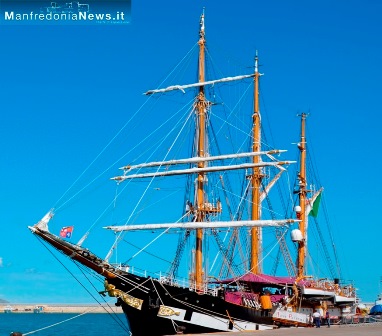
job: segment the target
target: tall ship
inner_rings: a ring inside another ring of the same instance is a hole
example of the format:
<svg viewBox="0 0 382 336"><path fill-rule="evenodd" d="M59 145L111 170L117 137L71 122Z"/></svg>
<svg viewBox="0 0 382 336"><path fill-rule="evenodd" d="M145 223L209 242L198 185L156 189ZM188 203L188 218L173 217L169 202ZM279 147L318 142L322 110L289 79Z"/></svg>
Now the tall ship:
<svg viewBox="0 0 382 336"><path fill-rule="evenodd" d="M103 281L103 287L97 284L100 295L114 297L126 316L132 335L165 335L260 330L292 326L309 326L313 311L329 311L333 319L350 313L357 300L353 285L343 282L333 262L325 262L333 272L331 278L318 278L309 274L307 264L310 257L308 246L309 219L317 220L317 206L322 196L323 189L313 185L309 179L307 165L306 113L300 115L301 130L298 141L298 161L282 159L286 151L273 148L266 139L263 129L264 122L260 110L260 83L259 58L256 52L252 73L215 77L209 66L204 13L200 16L199 37L196 44L197 76L195 81L169 85L147 91L147 101L152 103L151 114L137 119L146 123L136 147L129 143L129 152L123 156L120 172L108 182L117 188L106 210L95 207L96 218L101 218L107 210L112 214L103 223L103 236L109 236L111 243L104 257L87 246L94 226L90 222L91 229L83 232L82 237L77 244L71 243L72 225L87 222L83 214L60 220L61 211L51 210L36 224L28 228L45 244L61 252L83 270ZM291 181L288 189L289 171L294 168L297 172L295 186ZM65 226L58 235L48 229L54 225L56 231ZM103 239L95 242L95 250L105 243ZM157 111L160 99L165 101L165 107ZM324 240L322 231L318 231L318 241ZM244 102L249 97L250 109ZM187 73L179 64L180 73ZM237 95L239 99L234 103L232 97ZM287 184L287 193L281 190ZM228 104L223 100L227 93ZM76 225L76 232L83 230Z"/></svg>

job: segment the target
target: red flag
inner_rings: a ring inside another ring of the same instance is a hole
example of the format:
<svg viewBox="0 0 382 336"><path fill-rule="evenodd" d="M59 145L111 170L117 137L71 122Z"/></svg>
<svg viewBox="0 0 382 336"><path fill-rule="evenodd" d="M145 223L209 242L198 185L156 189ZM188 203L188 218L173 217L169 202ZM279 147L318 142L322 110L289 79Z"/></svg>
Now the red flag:
<svg viewBox="0 0 382 336"><path fill-rule="evenodd" d="M68 226L70 227L63 227L60 231L60 236L64 238L71 238L73 230L74 227L72 226Z"/></svg>

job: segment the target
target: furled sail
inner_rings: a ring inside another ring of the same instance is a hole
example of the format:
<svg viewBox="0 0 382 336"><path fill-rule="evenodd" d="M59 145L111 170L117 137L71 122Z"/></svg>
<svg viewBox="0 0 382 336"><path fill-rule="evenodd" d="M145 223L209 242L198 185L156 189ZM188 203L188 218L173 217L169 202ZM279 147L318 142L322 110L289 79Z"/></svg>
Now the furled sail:
<svg viewBox="0 0 382 336"><path fill-rule="evenodd" d="M183 92L184 92L184 89L196 87L202 87L208 85L213 85L217 83L226 82L245 79L248 78L254 77L254 73L249 75L243 75L231 77L227 77L216 80L200 82L191 84L183 85L173 85L166 88L153 90L150 90L146 92L145 91L145 95L149 95L157 93L162 93L175 90L179 90Z"/></svg>
<svg viewBox="0 0 382 336"><path fill-rule="evenodd" d="M168 171L159 171L150 173L136 174L131 175L119 176L111 178L112 179L120 182L129 179L141 178L162 176L183 175L187 174L200 173L211 172L232 170L243 169L247 169L257 167L276 166L281 169L284 169L280 166L295 163L295 161L284 161L282 162L263 162L255 164L252 163L235 165L223 166L214 166L202 168L194 168L178 170Z"/></svg>
<svg viewBox="0 0 382 336"><path fill-rule="evenodd" d="M234 159L242 158L247 157L265 155L272 155L282 153L287 151L285 150L273 150L269 151L255 152L250 152L231 154L221 155L217 156L201 157L196 157L184 159L173 160L157 162L153 162L145 163L134 165L128 165L121 168L120 169L129 171L135 169L151 167L160 166L164 166L180 164L184 164L204 162L217 160Z"/></svg>
<svg viewBox="0 0 382 336"><path fill-rule="evenodd" d="M228 221L204 222L171 223L155 224L139 224L135 225L113 226L108 226L104 228L118 232L121 231L144 230L165 229L163 228L178 229L186 229L209 228L219 228L242 227L250 227L283 226L294 223L300 220L288 219L284 220L256 220Z"/></svg>

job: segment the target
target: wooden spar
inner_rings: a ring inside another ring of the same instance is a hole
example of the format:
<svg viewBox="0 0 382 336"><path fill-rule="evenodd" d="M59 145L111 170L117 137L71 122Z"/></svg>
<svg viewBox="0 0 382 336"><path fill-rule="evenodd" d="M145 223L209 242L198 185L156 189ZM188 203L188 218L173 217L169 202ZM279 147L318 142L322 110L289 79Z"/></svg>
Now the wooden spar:
<svg viewBox="0 0 382 336"><path fill-rule="evenodd" d="M206 112L208 107L208 103L205 97L204 86L199 86L199 93L196 99L195 108L197 115L197 131L196 133L198 137L197 146L197 153L199 157L205 157L205 142ZM203 229L200 228L196 230L195 266L194 277L196 288L201 290L203 287L203 252L202 248L203 234ZM199 47L198 78L199 83L205 82L205 41L204 18L204 12L202 13L200 23L200 38L198 42ZM202 210L204 207L204 182L205 172L199 172L197 176L197 185L196 202L198 211L196 221L201 222L205 222L205 214ZM198 163L198 168L204 168L206 163L202 161Z"/></svg>
<svg viewBox="0 0 382 336"><path fill-rule="evenodd" d="M252 151L256 152L261 150L260 118L259 105L259 80L260 74L258 71L258 57L256 53L255 62L254 89L254 102L253 125L253 142ZM259 274L262 270L261 264L261 229L257 227L253 227L251 230L251 248L250 271L255 274ZM256 167L253 169L252 182L252 197L251 201L252 205L252 209L251 220L259 220L261 216L261 209L260 205L261 189L260 191L262 176L260 167ZM253 158L253 164L257 164L261 161L259 156Z"/></svg>
<svg viewBox="0 0 382 336"><path fill-rule="evenodd" d="M28 227L34 234L42 238L43 240L62 252L73 260L76 261L89 268L108 279L116 278L118 276L114 267L107 262L97 257L91 253L89 251L78 246L65 241L45 230L39 227L39 223ZM91 254L92 258L89 257Z"/></svg>
<svg viewBox="0 0 382 336"><path fill-rule="evenodd" d="M306 230L307 222L306 203L307 193L306 170L306 146L305 125L305 121L307 116L304 112L301 116L301 138L298 147L300 151L300 171L298 176L299 184L299 202L300 210L297 214L299 220L300 218L299 226L303 239L298 242L297 272L297 278L303 278L305 274L306 243L307 234Z"/></svg>

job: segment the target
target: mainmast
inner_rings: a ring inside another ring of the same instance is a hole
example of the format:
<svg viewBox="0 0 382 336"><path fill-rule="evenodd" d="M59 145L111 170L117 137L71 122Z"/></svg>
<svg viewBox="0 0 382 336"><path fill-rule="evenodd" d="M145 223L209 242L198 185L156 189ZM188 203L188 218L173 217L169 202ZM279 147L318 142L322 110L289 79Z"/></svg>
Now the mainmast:
<svg viewBox="0 0 382 336"><path fill-rule="evenodd" d="M306 226L307 228L307 192L306 169L306 148L305 125L305 121L307 116L304 112L301 115L301 138L298 147L300 151L300 171L298 175L299 187L298 194L299 192L299 212L297 212L298 218L300 220L299 225L299 229L301 233L302 239L298 241L297 273L297 278L303 278L305 274L306 243L307 237Z"/></svg>
<svg viewBox="0 0 382 336"><path fill-rule="evenodd" d="M259 80L260 74L258 70L258 57L256 52L255 63L254 86L254 101L253 124L253 138L252 151L257 152L261 150L260 116L259 105ZM252 184L252 200L251 198L252 209L251 220L259 220L261 217L261 209L260 205L262 173L260 167L255 167L253 170L253 174L251 178ZM261 273L261 239L262 233L261 228L255 227L251 229L251 250L250 271L255 274ZM260 161L260 157L253 157L253 163L258 164Z"/></svg>
<svg viewBox="0 0 382 336"><path fill-rule="evenodd" d="M205 97L204 86L200 86L198 95L195 102L195 108L197 115L197 155L202 158L206 156L206 114L208 106L208 103ZM203 237L203 229L199 228L196 232L195 270L194 277L196 289L201 289L203 285L203 251L202 247ZM205 82L205 37L204 12L202 13L200 23L200 38L198 42L199 48L199 54L198 79L199 83ZM204 187L205 173L200 171L197 175L197 189L196 198L197 212L196 221L201 222L205 221L204 202ZM203 161L198 162L198 168L205 168L205 162Z"/></svg>

